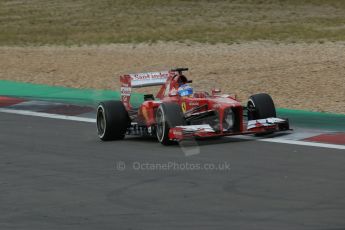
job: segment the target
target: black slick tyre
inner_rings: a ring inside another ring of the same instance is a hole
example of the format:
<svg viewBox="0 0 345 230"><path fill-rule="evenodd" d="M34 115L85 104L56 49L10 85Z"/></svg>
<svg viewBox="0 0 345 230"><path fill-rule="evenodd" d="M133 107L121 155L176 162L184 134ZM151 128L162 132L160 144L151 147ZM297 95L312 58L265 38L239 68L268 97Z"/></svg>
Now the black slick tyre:
<svg viewBox="0 0 345 230"><path fill-rule="evenodd" d="M177 104L173 103L162 103L158 108L156 112L156 130L157 138L160 143L164 145L169 145L176 144L176 142L169 139L169 132L170 128L173 128L177 126L182 126L186 124L181 107Z"/></svg>
<svg viewBox="0 0 345 230"><path fill-rule="evenodd" d="M97 125L98 135L100 139L104 141L117 140L123 139L130 124L130 119L127 111L125 107L121 101L105 101L100 103L97 109Z"/></svg>
<svg viewBox="0 0 345 230"><path fill-rule="evenodd" d="M270 95L269 95L265 93L259 93L261 94L256 94L251 96L248 101L247 105L248 113L248 120L254 120L270 118L272 117L276 117L276 111L274 103ZM258 136L262 136L267 135L273 133L272 131L267 131L269 132L258 133L254 135Z"/></svg>
<svg viewBox="0 0 345 230"><path fill-rule="evenodd" d="M270 95L263 93L259 93L261 94L256 94L251 96L248 101L247 105L248 111L248 120L252 120L263 119L272 117L276 117L276 111L274 103Z"/></svg>

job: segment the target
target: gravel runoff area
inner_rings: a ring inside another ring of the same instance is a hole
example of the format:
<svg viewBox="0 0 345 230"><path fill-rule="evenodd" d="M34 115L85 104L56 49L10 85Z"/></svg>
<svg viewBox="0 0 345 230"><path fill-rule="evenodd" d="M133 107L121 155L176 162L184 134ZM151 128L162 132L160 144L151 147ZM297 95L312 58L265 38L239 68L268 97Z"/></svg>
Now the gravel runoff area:
<svg viewBox="0 0 345 230"><path fill-rule="evenodd" d="M272 95L278 107L345 114L345 43L340 42L317 44L296 43L290 44L277 44L270 42L254 42L248 43L228 45L224 44L209 45L193 43L186 44L178 43L133 44L118 44L110 45L69 47L57 46L29 47L0 47L0 79L81 88L90 88L119 90L119 83L118 76L125 73L166 70L172 67L190 67L188 77L194 81L193 85L196 90L209 90L213 87L221 87L224 93L236 94L244 103L251 94L262 92L266 92ZM140 93L151 89L140 89Z"/></svg>

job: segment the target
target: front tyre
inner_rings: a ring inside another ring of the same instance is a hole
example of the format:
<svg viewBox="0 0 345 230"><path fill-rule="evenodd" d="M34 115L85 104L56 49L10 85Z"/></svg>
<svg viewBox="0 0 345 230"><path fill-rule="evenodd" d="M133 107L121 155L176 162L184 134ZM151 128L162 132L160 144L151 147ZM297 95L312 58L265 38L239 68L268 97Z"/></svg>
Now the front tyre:
<svg viewBox="0 0 345 230"><path fill-rule="evenodd" d="M270 95L263 93L259 93L261 94L256 94L251 96L248 101L247 105L248 115L248 120L253 120L264 119L274 117L276 117L276 111L274 103ZM254 135L256 136L264 136L273 133L272 131L266 131L268 132L258 133Z"/></svg>
<svg viewBox="0 0 345 230"><path fill-rule="evenodd" d="M169 132L170 128L173 128L177 126L182 126L186 124L183 113L180 106L178 104L172 103L164 103L159 106L159 107L156 112L156 130L157 138L160 143L164 145L171 145L176 143L175 141L171 141L169 138Z"/></svg>
<svg viewBox="0 0 345 230"><path fill-rule="evenodd" d="M121 101L106 101L100 103L97 109L97 128L99 137L102 141L117 140L123 139L128 128L130 124L130 119L127 111Z"/></svg>
<svg viewBox="0 0 345 230"><path fill-rule="evenodd" d="M257 94L250 96L250 97L247 104L248 114L248 120L251 120L264 119L272 117L276 117L276 111L274 103L270 95L263 93L259 93L261 94Z"/></svg>

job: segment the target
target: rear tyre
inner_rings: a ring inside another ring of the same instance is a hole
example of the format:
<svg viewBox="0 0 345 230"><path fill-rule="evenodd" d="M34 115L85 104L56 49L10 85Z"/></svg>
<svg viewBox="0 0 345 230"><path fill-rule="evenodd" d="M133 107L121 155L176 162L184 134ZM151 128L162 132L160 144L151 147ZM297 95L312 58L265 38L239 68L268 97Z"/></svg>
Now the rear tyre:
<svg viewBox="0 0 345 230"><path fill-rule="evenodd" d="M105 141L114 140L118 140L123 139L128 128L130 124L130 119L127 111L121 101L106 101L100 103L97 109L97 125L98 135L101 140Z"/></svg>
<svg viewBox="0 0 345 230"><path fill-rule="evenodd" d="M164 103L159 106L159 107L156 112L156 130L157 138L160 143L164 145L170 145L178 143L169 139L169 132L170 128L173 128L177 126L182 126L186 124L183 113L180 106L178 104L172 103Z"/></svg>
<svg viewBox="0 0 345 230"><path fill-rule="evenodd" d="M274 103L270 95L263 93L259 93L261 94L256 94L251 96L248 101L247 105L248 113L248 120L255 120L268 118L272 117L276 117L276 111ZM262 136L267 135L272 133L274 132L269 131L267 132L266 132L255 134L257 136Z"/></svg>

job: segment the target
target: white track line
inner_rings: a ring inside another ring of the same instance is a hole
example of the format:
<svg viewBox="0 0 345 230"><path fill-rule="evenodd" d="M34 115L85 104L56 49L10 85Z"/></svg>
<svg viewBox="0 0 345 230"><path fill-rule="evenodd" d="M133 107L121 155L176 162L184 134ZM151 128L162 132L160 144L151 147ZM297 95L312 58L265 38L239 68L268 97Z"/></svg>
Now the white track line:
<svg viewBox="0 0 345 230"><path fill-rule="evenodd" d="M7 113L24 115L40 117L49 118L60 119L64 120L79 121L84 122L95 123L96 121L96 119L91 118L87 118L72 116L63 115L46 113L29 111L24 110L20 110L8 109L0 108L0 112Z"/></svg>
<svg viewBox="0 0 345 230"><path fill-rule="evenodd" d="M291 144L305 146L321 147L323 148L338 149L345 150L345 145L330 144L313 142L309 142L296 140L292 140L277 138L276 139L272 138L269 138L265 139L257 139L257 141L267 142L276 143Z"/></svg>
<svg viewBox="0 0 345 230"><path fill-rule="evenodd" d="M17 110L0 108L0 112L7 113L24 115L41 117L48 118L67 120L94 123L96 122L96 119L91 118L87 118L72 116L45 113L22 110ZM345 145L327 144L323 143L309 142L295 140L291 140L278 138L269 138L265 139L252 139L258 141L276 143L289 144L305 146L318 147L326 148L335 149L345 150Z"/></svg>

